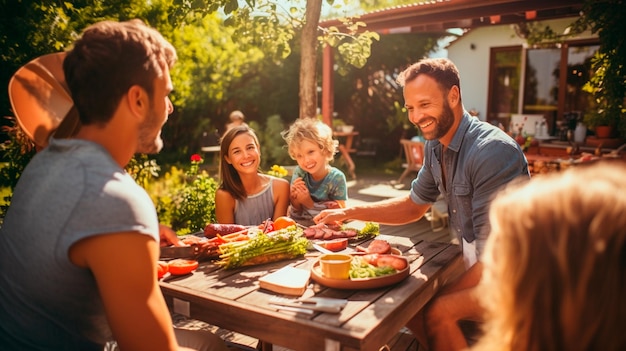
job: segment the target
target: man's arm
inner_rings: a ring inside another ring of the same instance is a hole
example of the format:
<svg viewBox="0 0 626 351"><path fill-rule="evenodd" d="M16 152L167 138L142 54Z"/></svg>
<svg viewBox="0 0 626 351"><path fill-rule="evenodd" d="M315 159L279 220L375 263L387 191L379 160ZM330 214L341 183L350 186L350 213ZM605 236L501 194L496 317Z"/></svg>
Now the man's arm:
<svg viewBox="0 0 626 351"><path fill-rule="evenodd" d="M96 280L104 305L108 321L115 339L122 350L177 350L178 346L174 333L171 318L158 284L156 268L159 252L159 244L149 236L131 232L122 232L91 237L76 243L70 250L70 260L77 265L91 270Z"/></svg>
<svg viewBox="0 0 626 351"><path fill-rule="evenodd" d="M313 219L317 223L331 223L335 221L344 221L349 219L378 222L382 224L399 225L413 222L421 218L430 207L430 204L420 205L413 202L408 195L406 196L394 198L363 205L345 208L326 210L321 212Z"/></svg>

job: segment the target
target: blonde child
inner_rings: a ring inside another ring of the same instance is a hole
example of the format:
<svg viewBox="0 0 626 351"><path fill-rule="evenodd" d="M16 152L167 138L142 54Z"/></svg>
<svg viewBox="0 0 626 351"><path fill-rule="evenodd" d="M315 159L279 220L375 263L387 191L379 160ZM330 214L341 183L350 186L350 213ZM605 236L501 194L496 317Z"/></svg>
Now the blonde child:
<svg viewBox="0 0 626 351"><path fill-rule="evenodd" d="M282 135L287 144L290 157L298 163L292 177L290 193L291 206L288 215L302 225L313 225L312 218L323 209L332 208L343 208L347 199L347 186L345 174L340 170L329 165L337 151L338 142L332 138L332 131L329 126L314 118L300 118L290 126L288 130L283 132Z"/></svg>
<svg viewBox="0 0 626 351"><path fill-rule="evenodd" d="M273 220L286 215L289 204L289 184L287 180L260 173L260 147L258 139L254 131L247 126L236 126L225 133L221 140L220 161L220 186L216 192L215 203L216 218L219 223L234 223L244 225L258 225L269 218Z"/></svg>
<svg viewBox="0 0 626 351"><path fill-rule="evenodd" d="M626 323L626 224L626 195L624 191L626 164L620 160L614 161L603 160L571 168L565 171L538 176L525 183L510 185L498 194L490 208L491 233L487 241L484 257L484 269L477 296L486 310L485 334L471 350L475 351L568 350L626 350L626 335L623 328Z"/></svg>

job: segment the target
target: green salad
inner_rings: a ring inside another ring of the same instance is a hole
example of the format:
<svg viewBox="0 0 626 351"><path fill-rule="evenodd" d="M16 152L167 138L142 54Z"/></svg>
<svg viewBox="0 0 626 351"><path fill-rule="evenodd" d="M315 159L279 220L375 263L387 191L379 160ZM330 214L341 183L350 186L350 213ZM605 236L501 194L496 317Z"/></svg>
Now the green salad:
<svg viewBox="0 0 626 351"><path fill-rule="evenodd" d="M379 267L372 265L360 257L355 255L352 260L349 275L351 279L366 278L373 278L377 277L397 273L396 269L389 266Z"/></svg>

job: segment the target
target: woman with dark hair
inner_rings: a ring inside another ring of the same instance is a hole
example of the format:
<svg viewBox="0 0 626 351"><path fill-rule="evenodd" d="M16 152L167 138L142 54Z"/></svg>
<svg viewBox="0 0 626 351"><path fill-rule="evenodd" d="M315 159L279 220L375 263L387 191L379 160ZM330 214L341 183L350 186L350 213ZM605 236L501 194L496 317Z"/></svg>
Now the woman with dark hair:
<svg viewBox="0 0 626 351"><path fill-rule="evenodd" d="M281 216L286 216L289 203L289 182L283 179L264 174L259 171L261 154L258 138L252 129L247 126L237 126L227 131L221 139L220 160L219 172L220 176L220 185L215 197L216 211L216 218L219 223L234 223L244 225L257 225L270 218L274 220Z"/></svg>

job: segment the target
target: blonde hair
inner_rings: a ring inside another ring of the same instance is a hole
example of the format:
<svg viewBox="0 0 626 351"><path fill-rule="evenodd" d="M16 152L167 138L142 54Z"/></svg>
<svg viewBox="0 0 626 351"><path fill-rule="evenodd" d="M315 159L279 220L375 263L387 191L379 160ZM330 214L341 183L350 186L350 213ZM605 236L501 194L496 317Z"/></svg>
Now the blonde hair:
<svg viewBox="0 0 626 351"><path fill-rule="evenodd" d="M481 301L486 310L485 334L472 350L546 351L551 350L626 350L626 334L622 329L626 322L626 194L624 185L626 178L626 163L602 161L588 166L578 166L559 173L539 176L523 184L511 184L494 199L490 208L491 233L486 246L483 279L479 285Z"/></svg>
<svg viewBox="0 0 626 351"><path fill-rule="evenodd" d="M287 144L289 154L291 158L295 160L296 158L294 153L296 148L305 140L309 141L318 145L322 152L326 157L327 161L332 161L334 156L338 150L338 141L333 138L332 129L327 125L321 121L315 118L299 118L292 124L288 130L282 132L281 134Z"/></svg>

